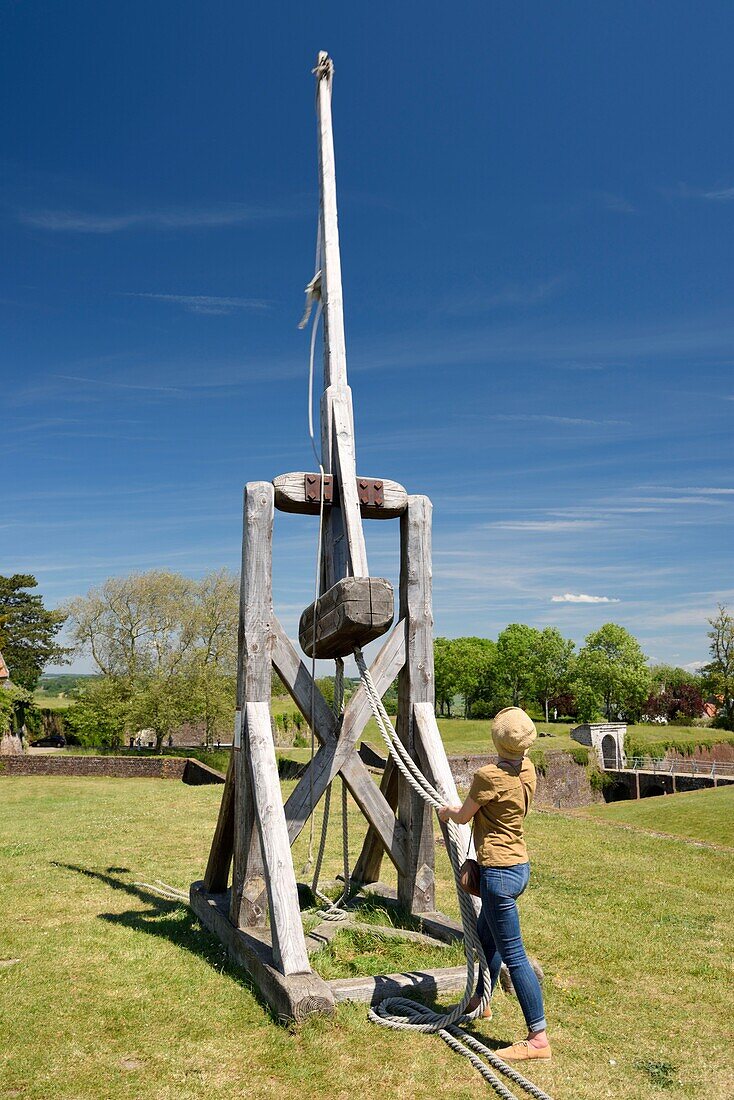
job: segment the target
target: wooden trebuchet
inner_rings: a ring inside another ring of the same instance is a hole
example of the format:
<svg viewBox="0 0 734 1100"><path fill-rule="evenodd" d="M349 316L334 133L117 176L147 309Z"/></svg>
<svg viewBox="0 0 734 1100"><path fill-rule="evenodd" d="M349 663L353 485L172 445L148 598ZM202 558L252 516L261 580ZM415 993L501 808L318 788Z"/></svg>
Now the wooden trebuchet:
<svg viewBox="0 0 734 1100"><path fill-rule="evenodd" d="M280 475L273 479L275 494L275 507L280 511L295 514L319 515L321 503L320 475L303 472L294 472ZM394 480L357 477L356 481L362 519L397 519L407 508L407 490ZM324 509L329 510L333 505L333 485L330 480L328 484L332 492L325 492Z"/></svg>
<svg viewBox="0 0 734 1100"><path fill-rule="evenodd" d="M299 643L307 656L325 659L350 656L356 646L361 647L384 634L392 624L394 612L393 588L385 578L347 577L339 581L303 612L299 625ZM314 617L316 625L314 634Z"/></svg>
<svg viewBox="0 0 734 1100"><path fill-rule="evenodd" d="M321 401L321 471L284 474L271 482L250 482L245 489L238 653L237 710L232 756L204 881L191 885L191 908L246 970L279 1018L298 1021L315 1012L333 1013L335 1000L358 999L373 1003L406 988L431 993L461 988L464 968L326 982L311 970L307 941L304 935L291 847L334 779L339 775L370 827L353 880L376 881L384 852L397 870L397 896L388 897L378 882L373 891L388 903L409 910L419 921L422 935L449 941L463 930L434 909L434 821L426 803L415 795L389 759L379 788L359 754L358 743L378 699L399 677L398 737L448 794L456 795L433 714L430 501L408 494L397 482L357 477L352 397L347 378L331 110L332 62L322 53L316 66L321 206L320 294L324 328L324 389ZM274 510L317 515L323 512L318 598L301 616L298 639L308 658L343 658L385 634L379 652L339 718L334 714L274 612L272 594L272 545ZM284 805L271 726L271 668L275 668L310 727L318 747ZM400 619L391 632L395 601L389 580L370 577L362 519L400 517Z"/></svg>

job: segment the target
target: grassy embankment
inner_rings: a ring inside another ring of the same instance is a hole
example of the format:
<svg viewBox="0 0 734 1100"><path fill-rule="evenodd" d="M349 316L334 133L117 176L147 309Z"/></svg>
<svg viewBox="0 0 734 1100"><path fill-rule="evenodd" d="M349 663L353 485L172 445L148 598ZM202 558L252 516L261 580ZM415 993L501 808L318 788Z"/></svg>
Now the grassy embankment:
<svg viewBox="0 0 734 1100"><path fill-rule="evenodd" d="M645 830L679 836L734 848L734 785L678 794L674 797L663 797L617 802L584 808L579 814L613 824L623 824Z"/></svg>
<svg viewBox="0 0 734 1100"><path fill-rule="evenodd" d="M202 931L185 906L161 900L136 883L161 880L183 888L204 866L221 790L162 781L19 778L0 781L0 999L6 1038L0 1050L0 1096L68 1100L104 1097L108 1100L191 1100L234 1091L256 1098L309 1096L313 1100L374 1093L389 1097L473 1100L487 1092L472 1069L435 1038L389 1033L367 1024L364 1006L343 1006L333 1020L312 1020L295 1034L276 1026L239 971L227 963L219 943ZM653 1100L662 1095L727 1100L734 1094L730 1024L734 854L611 827L602 819L534 813L527 823L535 873L521 905L527 944L545 965L547 1006L555 1045L555 1061L531 1075L558 1100ZM434 954L343 935L333 952L317 963L325 975L436 965ZM498 994L494 1020L477 1028L499 1044L521 1033L517 1002ZM444 850L438 849L439 906L456 913ZM337 810L324 877L334 876L340 868ZM352 859L362 841L359 815L352 810ZM690 798L649 800L650 810L663 811ZM305 835L294 850L299 870L307 854Z"/></svg>

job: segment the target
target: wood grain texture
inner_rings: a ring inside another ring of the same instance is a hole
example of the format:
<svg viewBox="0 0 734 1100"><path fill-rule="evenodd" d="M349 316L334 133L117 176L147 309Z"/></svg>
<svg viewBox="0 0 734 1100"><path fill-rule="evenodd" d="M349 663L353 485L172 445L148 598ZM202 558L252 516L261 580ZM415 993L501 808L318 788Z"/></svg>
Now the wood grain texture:
<svg viewBox="0 0 734 1100"><path fill-rule="evenodd" d="M315 734L322 744L336 739L336 721L332 710L327 703L318 687L314 683L309 671L300 659L295 648L286 634L277 617L273 616L273 648L272 659L274 667L293 700L310 725L313 717Z"/></svg>
<svg viewBox="0 0 734 1100"><path fill-rule="evenodd" d="M288 798L285 809L291 843L297 838L310 815L313 796L313 806L317 805L324 792L344 764L352 755L356 756L355 747L371 714L369 703L361 684L350 700L345 710L338 742L323 745L306 768L297 786ZM383 694L393 681L404 661L405 643L405 633L404 624L398 623L384 643L371 667L372 676L378 691Z"/></svg>
<svg viewBox="0 0 734 1100"><path fill-rule="evenodd" d="M393 591L390 582L383 578L344 577L304 610L299 621L299 642L306 655L326 659L350 656L356 646L363 647L386 632L392 623L394 612Z"/></svg>
<svg viewBox="0 0 734 1100"><path fill-rule="evenodd" d="M434 786L445 796L447 804L456 805L461 802L446 754L436 720L434 704L426 701L414 703L414 721L415 741L420 765L424 773ZM458 826L461 836L461 853L473 858L476 856L470 824ZM446 825L440 824L444 840L448 844L448 835ZM481 906L479 899L472 898L477 916Z"/></svg>
<svg viewBox="0 0 734 1100"><path fill-rule="evenodd" d="M379 881L383 855L385 851L385 846L378 831L371 824L367 831L361 851L352 873L353 880L365 884L373 883ZM391 757L388 757L380 784L380 791L388 805L394 813L397 809L398 803L398 781L399 773Z"/></svg>
<svg viewBox="0 0 734 1100"><path fill-rule="evenodd" d="M280 971L287 975L310 970L304 938L296 883L280 787L276 755L271 731L269 702L246 702L245 713L252 787L256 818L260 839L268 898L274 962Z"/></svg>
<svg viewBox="0 0 734 1100"><path fill-rule="evenodd" d="M348 563L350 575L356 578L369 576L369 571L356 480L356 453L351 391L348 386L335 392L332 403L333 429L332 442L334 459L333 464L341 506L348 553Z"/></svg>
<svg viewBox="0 0 734 1100"><path fill-rule="evenodd" d="M430 970L418 971L405 974L395 974L339 979L333 980L328 983L337 1003L348 1001L362 1002L374 1005L391 996L400 996L410 992L418 994L422 1000L437 994L463 990L466 982L466 966L460 966Z"/></svg>
<svg viewBox="0 0 734 1100"><path fill-rule="evenodd" d="M331 97L331 75L317 76L317 113L320 190L320 214L322 249L322 264L321 293L325 336L324 367L325 387L332 385L345 386L347 382L346 354L343 307L341 266L338 225L336 179Z"/></svg>
<svg viewBox="0 0 734 1100"><path fill-rule="evenodd" d="M231 958L249 974L277 1018L285 1024L294 1020L297 1024L313 1014L332 1014L336 1000L327 983L312 971L284 976L275 966L272 949L266 932L259 930L245 930L236 928L228 918L229 901L226 894L218 895L207 892L202 882L194 882L190 889L190 901L192 909L204 926L221 940Z"/></svg>
<svg viewBox="0 0 734 1100"><path fill-rule="evenodd" d="M305 484L306 472L294 472L280 475L273 479L276 509L287 513L319 516L320 502L307 499ZM379 507L373 504L360 504L360 512L363 519L397 519L407 508L407 492L403 486L396 482L382 479L384 504ZM325 503L324 510L331 510L331 503Z"/></svg>
<svg viewBox="0 0 734 1100"><path fill-rule="evenodd" d="M243 544L241 570L238 646L237 704L242 716L247 700L269 700L271 691L272 543L274 512L274 490L270 482L251 482L245 486L243 506ZM247 732L243 723L240 736L241 746L233 749L235 761L234 825L231 918L235 926L257 926L266 923L266 896L260 844L255 827L250 768L247 762Z"/></svg>
<svg viewBox="0 0 734 1100"><path fill-rule="evenodd" d="M407 510L401 519L400 613L406 622L406 661L399 678L397 732L412 757L417 760L413 716L414 703L421 701L434 702L431 523L432 507L430 500L423 496L409 496ZM399 781L398 816L407 831L410 845L408 874L398 877L398 896L403 905L413 913L435 910L435 852L433 810L409 786L401 777Z"/></svg>
<svg viewBox="0 0 734 1100"><path fill-rule="evenodd" d="M233 750L230 754L217 822L204 877L206 891L213 893L223 893L227 888L230 866L232 861L234 825L235 756Z"/></svg>

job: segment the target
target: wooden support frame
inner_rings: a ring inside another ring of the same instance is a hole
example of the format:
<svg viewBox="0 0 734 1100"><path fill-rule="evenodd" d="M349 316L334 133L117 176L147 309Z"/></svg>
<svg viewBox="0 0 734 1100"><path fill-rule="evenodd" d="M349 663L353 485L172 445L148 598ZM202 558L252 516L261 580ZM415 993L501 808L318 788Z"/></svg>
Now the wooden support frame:
<svg viewBox="0 0 734 1100"><path fill-rule="evenodd" d="M354 872L355 881L377 881L383 854L387 854L398 871L397 898L382 893L386 904L400 904L421 919L423 932L447 941L457 936L457 925L435 911L433 813L409 791L389 759L379 787L358 754L358 742L372 713L362 685L349 700L340 726L272 609L271 573L274 491L271 482L254 482L245 488L238 684L238 722L217 825L204 880L191 886L191 903L202 921L223 940L231 955L246 968L278 1015L297 1020L314 1011L329 1012L342 999L376 1001L400 989L413 988L424 993L460 989L463 968L327 983L311 971L298 906L297 884L290 849L329 784L340 774L368 823L367 837ZM411 495L401 520L400 620L383 641L370 672L380 695L399 677L399 735L436 784L452 799L457 796L433 713L430 500ZM319 749L284 805L281 798L270 721L269 697L271 669L275 669L303 714L310 722L312 704ZM231 863L232 887L226 889ZM263 927L269 911L269 930Z"/></svg>

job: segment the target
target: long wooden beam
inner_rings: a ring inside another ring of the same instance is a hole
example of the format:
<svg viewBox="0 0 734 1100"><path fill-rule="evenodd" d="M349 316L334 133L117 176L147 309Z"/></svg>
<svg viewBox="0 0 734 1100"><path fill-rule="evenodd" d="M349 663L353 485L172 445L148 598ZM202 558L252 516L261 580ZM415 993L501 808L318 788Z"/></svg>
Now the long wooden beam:
<svg viewBox="0 0 734 1100"><path fill-rule="evenodd" d="M237 719L232 752L234 756L233 857L231 904L231 920L236 927L265 924L266 899L260 844L255 822L244 712L246 701L269 700L271 695L271 645L270 622L272 615L272 541L274 514L274 491L270 482L250 482L245 486L243 508L243 544L241 570L238 656Z"/></svg>
<svg viewBox="0 0 734 1100"><path fill-rule="evenodd" d="M246 702L245 719L248 736L249 762L257 824L260 837L268 898L274 963L285 976L310 970L301 920L298 894L287 829L281 797L277 763L270 722L269 702Z"/></svg>
<svg viewBox="0 0 734 1100"><path fill-rule="evenodd" d="M307 491L306 478L311 477L317 479L319 475L301 471L279 475L273 479L276 509L287 513L313 515L318 516L320 512L320 489L315 497ZM382 493L383 504L367 501L360 501L360 511L363 519L389 519L398 518L407 508L407 492L403 486L393 480L366 478L358 476L356 484L359 491L361 482L365 482L365 488L374 485L380 486ZM324 500L324 511L330 510L333 504L332 499Z"/></svg>
<svg viewBox="0 0 734 1100"><path fill-rule="evenodd" d="M211 893L222 893L226 890L232 857L234 833L235 754L233 750L230 755L217 822L204 877L205 889Z"/></svg>
<svg viewBox="0 0 734 1100"><path fill-rule="evenodd" d="M362 812L378 836L383 847L400 874L408 874L408 854L409 838L404 826L397 818L393 809L360 758L355 753L342 766L341 773L351 793Z"/></svg>
<svg viewBox="0 0 734 1100"><path fill-rule="evenodd" d="M273 616L272 628L273 632L273 643L272 662L281 680L299 709L310 725L313 719L315 734L322 744L334 742L336 737L336 720L332 711L323 696L284 630L277 617Z"/></svg>

